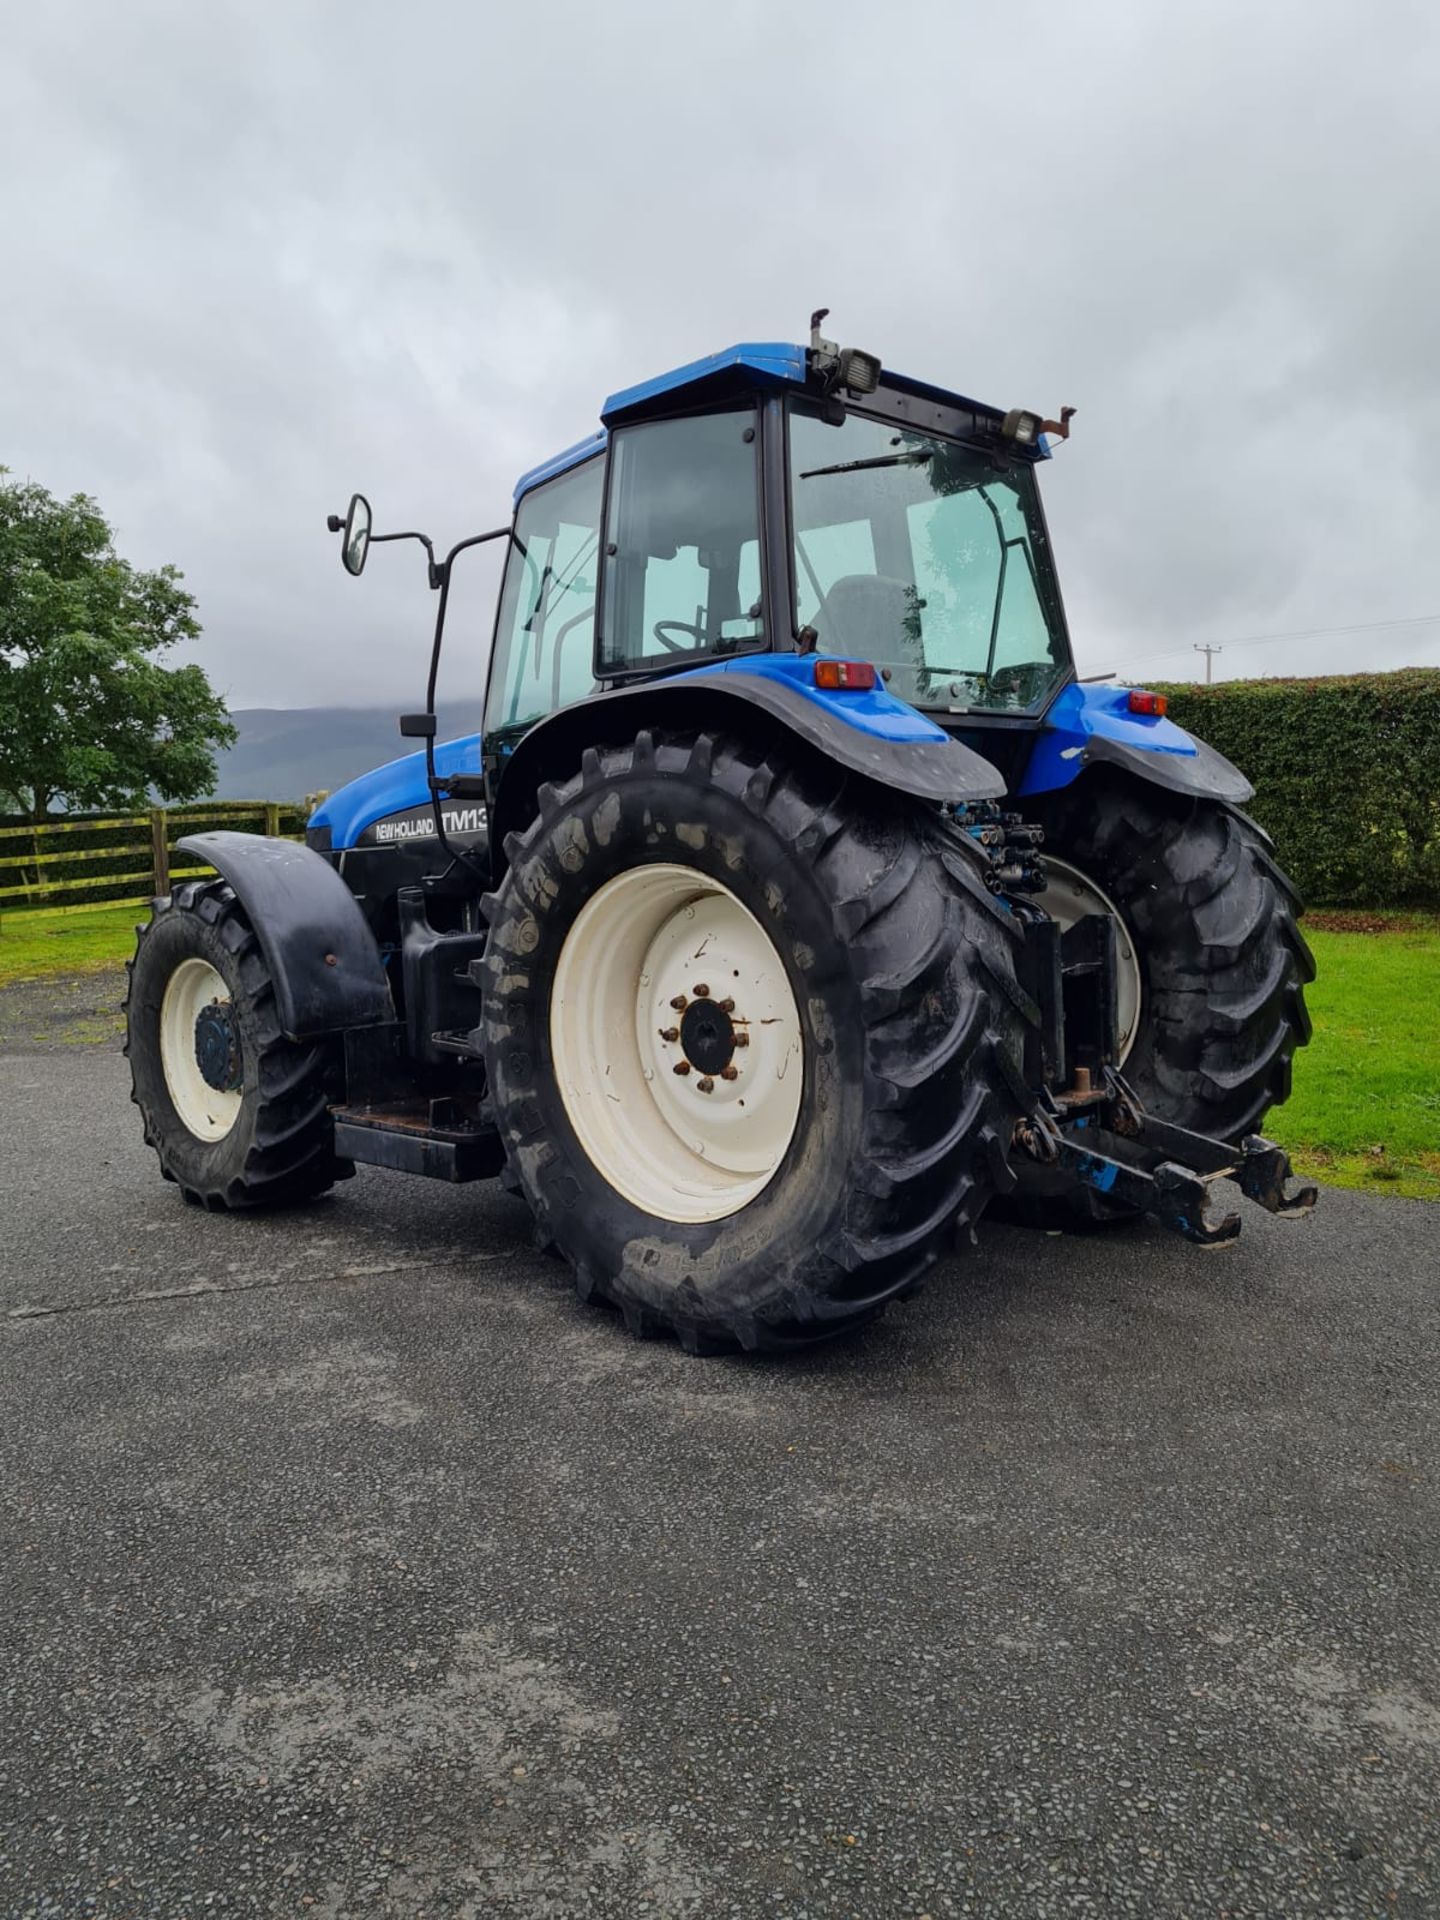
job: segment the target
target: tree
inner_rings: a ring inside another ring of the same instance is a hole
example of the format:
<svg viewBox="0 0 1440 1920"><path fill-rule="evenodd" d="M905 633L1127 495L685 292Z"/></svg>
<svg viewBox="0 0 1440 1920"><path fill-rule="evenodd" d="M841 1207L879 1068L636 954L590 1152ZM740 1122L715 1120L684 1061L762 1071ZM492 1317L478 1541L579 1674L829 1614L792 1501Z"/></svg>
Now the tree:
<svg viewBox="0 0 1440 1920"><path fill-rule="evenodd" d="M215 782L215 749L237 738L223 702L197 664L167 669L156 657L200 633L192 599L174 566L142 573L116 554L111 530L94 501L81 494L61 503L39 484L10 482L0 466L0 800L41 821L59 801L76 810L138 808L152 795L175 802L203 796Z"/></svg>

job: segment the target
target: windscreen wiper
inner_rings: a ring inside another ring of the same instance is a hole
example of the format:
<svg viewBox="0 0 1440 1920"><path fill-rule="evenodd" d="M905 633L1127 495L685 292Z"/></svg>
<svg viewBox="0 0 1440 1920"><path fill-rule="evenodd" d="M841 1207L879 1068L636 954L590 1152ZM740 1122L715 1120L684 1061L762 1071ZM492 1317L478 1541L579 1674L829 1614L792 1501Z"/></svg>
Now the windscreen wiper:
<svg viewBox="0 0 1440 1920"><path fill-rule="evenodd" d="M542 572L535 602L521 630L526 633L533 632L536 619L540 612L545 600L548 586L552 576L552 567L548 562Z"/></svg>
<svg viewBox="0 0 1440 1920"><path fill-rule="evenodd" d="M554 584L552 598L559 597L568 591L580 568L588 559L598 539L598 534L589 537L577 552L564 573ZM535 603L521 630L527 633L533 632L536 621L547 599L547 591L551 586L554 569L548 562L542 575Z"/></svg>
<svg viewBox="0 0 1440 1920"><path fill-rule="evenodd" d="M900 453L845 462L800 473L799 478L804 479L834 475L864 470L907 465L925 465L934 458L934 449L928 450L912 450Z"/></svg>

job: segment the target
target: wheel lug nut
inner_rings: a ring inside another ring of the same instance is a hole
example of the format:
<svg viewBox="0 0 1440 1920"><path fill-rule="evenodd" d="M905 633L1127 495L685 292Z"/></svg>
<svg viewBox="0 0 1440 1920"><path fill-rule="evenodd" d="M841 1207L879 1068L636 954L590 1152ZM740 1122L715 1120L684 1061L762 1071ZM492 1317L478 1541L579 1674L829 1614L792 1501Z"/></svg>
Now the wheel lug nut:
<svg viewBox="0 0 1440 1920"><path fill-rule="evenodd" d="M673 1072L677 1075L682 1076L688 1075L691 1071L690 1063L686 1059L676 1063L673 1068Z"/></svg>
<svg viewBox="0 0 1440 1920"><path fill-rule="evenodd" d="M728 1015L733 1013L735 1004L733 999L728 998L717 1003L720 1011Z"/></svg>
<svg viewBox="0 0 1440 1920"><path fill-rule="evenodd" d="M672 998L669 1003L672 1009L683 1012L688 1005L688 1001L685 995L681 994Z"/></svg>
<svg viewBox="0 0 1440 1920"><path fill-rule="evenodd" d="M659 1032L661 1039L669 1044L679 1040L679 1029L675 1027L661 1028Z"/></svg>
<svg viewBox="0 0 1440 1920"><path fill-rule="evenodd" d="M707 998L710 994L710 989L708 985L703 983L698 983L693 989L694 996L697 998Z"/></svg>
<svg viewBox="0 0 1440 1920"><path fill-rule="evenodd" d="M727 1082L733 1082L738 1076L738 1070L732 1063L721 1070L720 1077Z"/></svg>
<svg viewBox="0 0 1440 1920"><path fill-rule="evenodd" d="M748 1033L741 1031L734 1034L734 1044L736 1048L748 1047L750 1043L750 1039Z"/></svg>
<svg viewBox="0 0 1440 1920"><path fill-rule="evenodd" d="M714 1088L714 1080L708 1075L701 1078L697 1083L697 1087L700 1092L708 1094L713 1092Z"/></svg>

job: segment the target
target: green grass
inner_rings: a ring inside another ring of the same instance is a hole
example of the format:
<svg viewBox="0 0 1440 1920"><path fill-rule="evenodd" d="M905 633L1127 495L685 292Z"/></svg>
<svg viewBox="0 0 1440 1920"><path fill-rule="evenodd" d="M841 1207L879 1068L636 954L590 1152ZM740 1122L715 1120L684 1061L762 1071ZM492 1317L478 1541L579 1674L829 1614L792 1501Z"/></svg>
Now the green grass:
<svg viewBox="0 0 1440 1920"><path fill-rule="evenodd" d="M1397 930L1371 934L1306 929L1319 971L1307 997L1315 1028L1313 1043L1296 1056L1292 1098L1270 1116L1265 1131L1289 1150L1298 1169L1333 1185L1440 1200L1440 922L1407 915Z"/></svg>
<svg viewBox="0 0 1440 1920"><path fill-rule="evenodd" d="M1268 1122L1268 1132L1290 1151L1299 1170L1334 1185L1440 1200L1440 920L1407 914L1366 919L1387 930L1375 932L1308 930L1319 972L1308 996L1315 1027L1314 1041L1296 1057L1293 1097ZM8 914L0 922L0 984L118 967L131 953L142 908L124 907L69 914Z"/></svg>
<svg viewBox="0 0 1440 1920"><path fill-rule="evenodd" d="M66 974L90 972L122 965L134 950L136 924L149 917L145 906L103 907L69 914L39 911L5 913L0 919L0 985Z"/></svg>

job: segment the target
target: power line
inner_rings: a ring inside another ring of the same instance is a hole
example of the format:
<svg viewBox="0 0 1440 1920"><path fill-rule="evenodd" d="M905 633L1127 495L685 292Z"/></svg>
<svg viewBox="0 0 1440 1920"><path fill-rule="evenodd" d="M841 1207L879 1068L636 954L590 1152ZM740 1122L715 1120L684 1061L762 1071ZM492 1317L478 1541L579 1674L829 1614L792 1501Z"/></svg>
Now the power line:
<svg viewBox="0 0 1440 1920"><path fill-rule="evenodd" d="M1232 647L1265 645L1285 641L1338 637L1363 633L1377 633L1440 623L1440 612L1427 615L1407 617L1388 621L1363 623L1322 629L1297 630L1283 633L1233 638L1224 644ZM1136 658L1144 662L1176 657L1191 650L1208 651L1204 645L1193 643L1191 647L1181 647L1141 654Z"/></svg>

